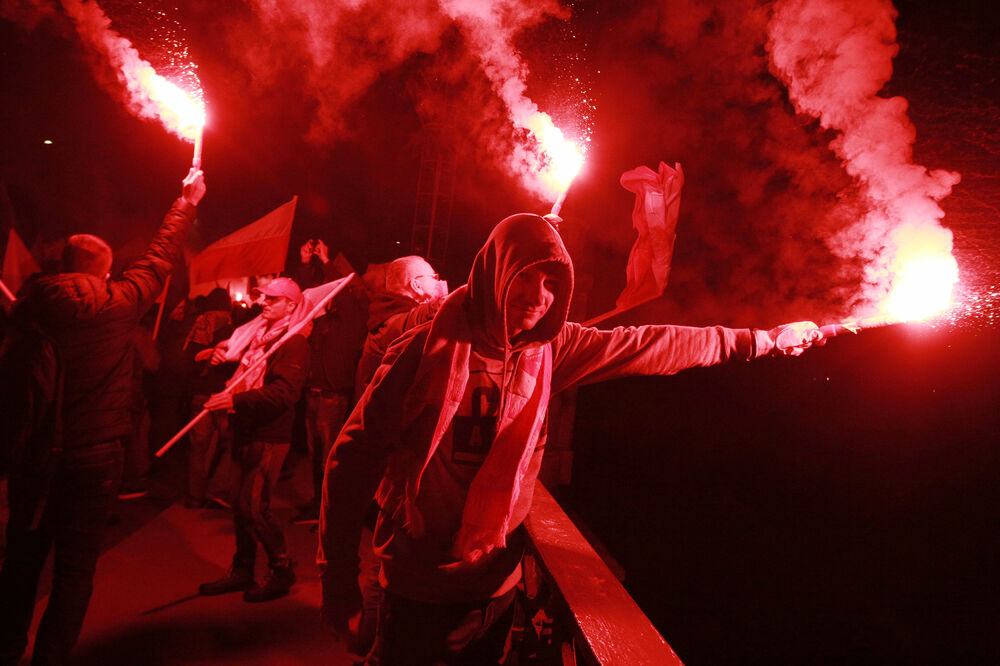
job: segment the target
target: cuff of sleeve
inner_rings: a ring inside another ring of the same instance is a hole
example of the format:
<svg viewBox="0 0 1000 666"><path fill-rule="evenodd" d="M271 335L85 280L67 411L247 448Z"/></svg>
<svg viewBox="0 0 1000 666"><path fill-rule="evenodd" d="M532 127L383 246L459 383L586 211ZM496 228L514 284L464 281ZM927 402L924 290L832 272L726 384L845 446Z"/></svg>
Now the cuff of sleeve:
<svg viewBox="0 0 1000 666"><path fill-rule="evenodd" d="M189 202L182 197L178 197L173 204L173 208L177 209L184 213L192 212L196 210L197 206Z"/></svg>
<svg viewBox="0 0 1000 666"><path fill-rule="evenodd" d="M751 351L750 360L771 354L775 346L767 331L758 329L750 329Z"/></svg>

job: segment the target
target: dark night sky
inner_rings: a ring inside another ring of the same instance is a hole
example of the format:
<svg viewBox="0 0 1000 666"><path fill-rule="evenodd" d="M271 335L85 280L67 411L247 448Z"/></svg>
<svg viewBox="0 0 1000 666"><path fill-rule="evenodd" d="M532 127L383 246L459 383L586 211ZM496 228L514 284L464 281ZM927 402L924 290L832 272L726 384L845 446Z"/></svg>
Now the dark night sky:
<svg viewBox="0 0 1000 666"><path fill-rule="evenodd" d="M955 664L1000 663L996 508L1000 506L997 309L1000 304L1000 46L1000 22L992 3L897 1L900 51L882 95L905 95L916 130L915 162L962 173L962 181L942 203L962 274L961 307L935 326L896 326L833 342L802 357L589 387L579 394L574 483L568 497L627 569L630 590L687 664ZM850 183L816 121L794 114L782 87L768 74L757 1L737 0L622 3L593 0L575 3L572 29L551 20L524 32L516 42L531 70L527 92L561 124L578 118L580 89L566 83L578 75L595 100L592 149L564 209L569 243L583 283L594 282L585 315L609 309L623 284L633 198L616 184L620 173L640 164L681 161L687 175L670 284L664 299L631 313L630 321L771 326L781 321L842 315L857 272L830 254L822 239L837 228L828 211ZM472 256L494 222L513 212L548 208L499 168L486 139L504 132L497 104L455 30L444 26L423 47L393 61L394 38L360 21L355 31L376 31L380 43L343 52L344 66L321 79L331 90L374 72L339 109L338 132L310 141L304 138L322 114L293 39L262 69L249 36L255 23L248 3L178 3L212 116L205 138L206 195L195 242L208 243L298 194L301 202L291 245L320 234L358 267L395 257L410 239L421 120L447 117L458 140L460 161L450 255L442 271L453 285L463 281ZM190 146L132 115L98 83L80 45L63 21L45 21L33 29L0 18L1 176L12 204L14 225L28 242L83 230L105 234L114 245L149 238L190 161Z"/></svg>

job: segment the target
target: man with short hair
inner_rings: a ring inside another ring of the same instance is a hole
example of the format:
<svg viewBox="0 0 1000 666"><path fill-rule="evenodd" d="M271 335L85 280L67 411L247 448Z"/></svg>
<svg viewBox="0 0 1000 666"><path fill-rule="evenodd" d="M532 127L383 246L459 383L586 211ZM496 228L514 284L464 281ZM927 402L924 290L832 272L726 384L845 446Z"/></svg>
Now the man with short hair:
<svg viewBox="0 0 1000 666"><path fill-rule="evenodd" d="M13 359L22 363L23 377L17 383L3 382L12 393L28 385L45 388L44 406L36 404L46 416L24 430L10 478L10 518L7 528L8 546L0 580L0 664L16 663L25 649L39 577L49 551L54 548L53 587L34 642L33 664L66 663L79 635L92 592L94 572L101 548L101 538L121 482L123 466L123 440L133 432L130 411L133 390L134 336L140 319L159 294L175 263L205 189L202 171L191 169L183 182L182 195L174 203L146 252L117 279L111 280L112 250L101 238L87 234L72 235L64 248L60 273L40 276L26 283L12 315L17 327L11 343L27 332L37 344L32 354ZM1 355L7 366L10 347Z"/></svg>
<svg viewBox="0 0 1000 666"><path fill-rule="evenodd" d="M474 261L468 283L449 295L430 324L412 329L390 347L367 390L346 423L328 459L321 515L318 561L321 570L324 616L337 634L347 634L347 621L358 608L356 548L364 509L376 487L379 512L373 542L381 563L380 579L385 591L371 663L397 666L463 663L495 664L500 658L513 613L512 603L526 537L522 523L529 509L544 447L549 396L568 387L631 375L667 375L688 368L756 358L774 351L795 355L823 336L814 324L803 322L766 331L712 327L646 326L600 330L567 321L574 280L572 262L556 229L543 217L523 214L506 218L495 228Z"/></svg>
<svg viewBox="0 0 1000 666"><path fill-rule="evenodd" d="M265 602L287 595L296 579L281 527L271 510L271 498L291 442L295 405L302 392L309 366L309 343L301 332L287 338L264 363L258 363L298 320L303 299L301 290L293 280L279 276L260 289L263 299L263 310L260 316L235 330L229 339L199 355L199 359L209 355L213 364L239 360L239 368L228 384L234 390L213 394L203 406L209 410L225 410L233 413L230 423L233 433L232 503L234 515L236 550L229 573L219 580L203 584L199 588L201 595L214 595L243 590L245 602ZM254 585L254 569L258 542L268 557L269 574L263 585Z"/></svg>

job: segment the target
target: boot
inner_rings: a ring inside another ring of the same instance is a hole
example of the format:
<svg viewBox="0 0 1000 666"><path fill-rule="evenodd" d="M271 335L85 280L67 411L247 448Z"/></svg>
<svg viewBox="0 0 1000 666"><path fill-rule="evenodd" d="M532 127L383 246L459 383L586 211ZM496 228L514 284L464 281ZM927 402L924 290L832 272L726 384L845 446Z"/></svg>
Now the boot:
<svg viewBox="0 0 1000 666"><path fill-rule="evenodd" d="M253 568L243 565L239 565L234 562L226 576L215 581L204 583L199 586L199 594L205 596L213 596L232 592L249 590L254 587Z"/></svg>
<svg viewBox="0 0 1000 666"><path fill-rule="evenodd" d="M286 595L290 590L296 580L291 561L288 557L281 559L271 567L263 585L253 587L244 593L244 601L253 603L270 601Z"/></svg>

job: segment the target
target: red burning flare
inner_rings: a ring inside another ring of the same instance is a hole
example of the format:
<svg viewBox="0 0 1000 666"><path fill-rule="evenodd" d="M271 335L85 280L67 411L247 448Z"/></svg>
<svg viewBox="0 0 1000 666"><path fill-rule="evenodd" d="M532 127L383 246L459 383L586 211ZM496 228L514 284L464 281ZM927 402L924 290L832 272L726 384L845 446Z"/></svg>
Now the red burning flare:
<svg viewBox="0 0 1000 666"><path fill-rule="evenodd" d="M768 47L773 72L785 83L796 110L818 117L823 128L837 131L830 146L842 160L845 170L855 181L868 214L827 242L833 251L844 258L864 260L867 278L859 296L867 315L877 311L880 320L911 321L929 318L949 308L959 271L952 253L952 233L939 223L945 213L938 204L960 180L959 174L941 170L930 170L912 162L912 147L917 132L908 118L906 99L879 94L892 74L892 60L897 52L895 22L896 12L891 3L880 0L777 0L770 22Z"/></svg>
<svg viewBox="0 0 1000 666"><path fill-rule="evenodd" d="M892 273L890 290L881 307L885 314L899 321L911 321L927 319L948 309L953 303L952 294L959 277L957 263L951 252L950 234L947 235L947 245L942 247L942 229L932 227L920 229L909 226L903 226L894 232L898 244L890 269Z"/></svg>
<svg viewBox="0 0 1000 666"><path fill-rule="evenodd" d="M206 122L203 94L200 88L193 91L187 91L157 74L152 65L141 57L131 42L110 27L110 20L96 2L82 2L78 0L63 0L63 6L74 21L79 33L86 43L105 56L126 89L128 108L138 116L159 121L167 129L181 138L191 141L195 144L194 167L200 168L202 130Z"/></svg>

